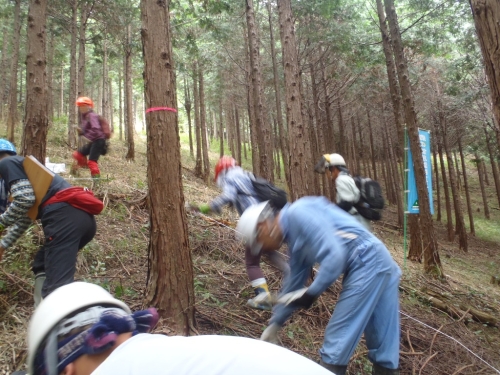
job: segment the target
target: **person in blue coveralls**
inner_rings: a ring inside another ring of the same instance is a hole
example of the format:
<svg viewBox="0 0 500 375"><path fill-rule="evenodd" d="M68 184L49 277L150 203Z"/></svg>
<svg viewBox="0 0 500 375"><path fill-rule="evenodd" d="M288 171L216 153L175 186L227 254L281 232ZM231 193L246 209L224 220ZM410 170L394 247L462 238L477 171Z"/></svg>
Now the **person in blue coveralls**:
<svg viewBox="0 0 500 375"><path fill-rule="evenodd" d="M373 375L398 375L400 336L399 307L398 289L401 273L400 269L383 243L358 222L355 218L323 197L305 197L285 206L280 212L273 211L266 202L247 208L236 225L241 238L250 248L256 248L266 251L279 247L283 241L287 243L290 259L290 275L286 278L274 309L270 323L261 336L261 340L273 343L279 343L278 332L296 309L309 309L316 299L343 274L342 289L331 318L325 330L323 346L320 350L320 364L338 375L345 374L350 358L364 332L369 359L373 364ZM313 282L305 288L311 269L318 262L319 270Z"/></svg>

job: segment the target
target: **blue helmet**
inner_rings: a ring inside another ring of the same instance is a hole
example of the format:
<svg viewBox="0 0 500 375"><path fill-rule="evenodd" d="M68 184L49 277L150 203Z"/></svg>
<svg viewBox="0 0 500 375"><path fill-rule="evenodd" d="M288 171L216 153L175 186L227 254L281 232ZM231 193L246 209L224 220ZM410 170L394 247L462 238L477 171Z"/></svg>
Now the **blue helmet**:
<svg viewBox="0 0 500 375"><path fill-rule="evenodd" d="M9 154L12 155L17 155L16 149L14 145L12 143L5 139L0 139L0 153L4 152Z"/></svg>

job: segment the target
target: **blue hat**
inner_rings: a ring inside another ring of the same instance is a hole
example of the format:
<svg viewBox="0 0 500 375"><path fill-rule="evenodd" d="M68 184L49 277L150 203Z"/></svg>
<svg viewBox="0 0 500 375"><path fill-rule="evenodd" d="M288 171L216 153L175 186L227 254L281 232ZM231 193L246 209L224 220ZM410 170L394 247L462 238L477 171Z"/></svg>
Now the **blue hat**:
<svg viewBox="0 0 500 375"><path fill-rule="evenodd" d="M3 152L13 155L17 155L16 149L14 145L12 143L5 139L0 139L0 153Z"/></svg>

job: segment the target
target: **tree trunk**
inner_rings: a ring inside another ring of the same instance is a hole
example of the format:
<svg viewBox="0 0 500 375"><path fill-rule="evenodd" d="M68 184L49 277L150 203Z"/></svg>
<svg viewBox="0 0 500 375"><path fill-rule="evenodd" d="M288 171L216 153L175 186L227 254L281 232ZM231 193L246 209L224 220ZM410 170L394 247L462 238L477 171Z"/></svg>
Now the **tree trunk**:
<svg viewBox="0 0 500 375"><path fill-rule="evenodd" d="M77 62L76 58L77 46L77 20L78 0L73 0L71 4L72 10L72 18L70 26L71 39L70 54L70 77L69 81L70 86L69 88L68 121L68 144L72 147L76 147L76 135L74 127L75 125L79 125L78 116L76 109L75 102L77 98Z"/></svg>
<svg viewBox="0 0 500 375"><path fill-rule="evenodd" d="M210 164L208 156L207 130L206 121L206 114L204 84L203 70L201 68L198 70L199 88L199 93L200 115L200 127L202 143L203 165L203 178L208 185L210 173Z"/></svg>
<svg viewBox="0 0 500 375"><path fill-rule="evenodd" d="M259 49L259 44L256 24L253 6L253 0L246 0L246 15L248 31L248 40L251 71L251 81L255 121L255 128L258 132L257 136L259 152L260 168L260 176L272 181L274 180L273 159L273 153L271 144L272 138L272 134L269 122L264 115L264 109L262 95L262 76Z"/></svg>
<svg viewBox="0 0 500 375"><path fill-rule="evenodd" d="M236 153L235 157L239 165L241 165L242 160L241 145L240 122L240 121L238 109L235 104L233 104L234 110L235 125L236 135L235 133L236 138L235 141Z"/></svg>
<svg viewBox="0 0 500 375"><path fill-rule="evenodd" d="M122 69L119 69L118 74L118 81L119 101L119 109L118 107L119 113L119 140L122 141L123 139L123 98L122 100L123 94L123 89L122 84L123 80L122 73Z"/></svg>
<svg viewBox="0 0 500 375"><path fill-rule="evenodd" d="M77 97L86 96L85 85L86 56L86 32L88 16L88 12L89 4L86 0L81 3L80 18L79 35L78 46L79 44L78 62L78 80Z"/></svg>
<svg viewBox="0 0 500 375"><path fill-rule="evenodd" d="M372 170L374 175L374 179L377 180L378 179L376 163L374 142L373 133L373 132L370 113L369 109L367 107L367 119L369 131L370 149L370 153L372 164Z"/></svg>
<svg viewBox="0 0 500 375"><path fill-rule="evenodd" d="M460 175L461 175L460 172L459 164L456 150L452 153L453 155L454 163L456 171L457 181L457 187L459 191L462 190L462 185Z"/></svg>
<svg viewBox="0 0 500 375"><path fill-rule="evenodd" d="M188 120L188 133L189 139L190 157L194 157L193 141L192 134L192 130L191 113L192 105L189 86L188 85L186 81L186 78L184 76L184 105L186 112Z"/></svg>
<svg viewBox="0 0 500 375"><path fill-rule="evenodd" d="M316 74L317 74L314 63L310 63L309 66L311 74L311 85L313 100L314 109L316 120L318 143L318 147L320 155L328 152L325 141L325 132L324 127L321 121L320 108L319 109L320 101L320 96L318 90L318 85L316 82ZM329 190L330 192L329 184L329 180L327 174L322 174L322 194L329 197Z"/></svg>
<svg viewBox="0 0 500 375"><path fill-rule="evenodd" d="M111 116L110 115L109 91L108 80L108 42L105 34L104 33L103 46L103 62L102 66L103 82L102 111L101 113L103 117L109 120Z"/></svg>
<svg viewBox="0 0 500 375"><path fill-rule="evenodd" d="M468 250L467 232L466 231L462 208L462 204L458 189L456 171L453 160L453 157L448 144L447 133L447 126L442 107L442 102L438 97L437 104L440 132L442 137L444 149L446 154L450 180L450 182L453 199L455 214L455 232L459 237L459 248L467 252ZM440 96L440 89L437 85L437 95Z"/></svg>
<svg viewBox="0 0 500 375"><path fill-rule="evenodd" d="M490 159L490 163L492 167L492 170L495 184L496 192L497 197L499 206L500 208L500 178L498 169L498 165L495 159L495 151L493 145L491 144L490 137L487 130L486 126L483 127L485 134L487 147Z"/></svg>
<svg viewBox="0 0 500 375"><path fill-rule="evenodd" d="M195 326L194 311L195 297L194 293L192 260L189 245L183 192L178 117L175 111L154 111L146 114L148 147L148 177L150 212L150 234L148 272L148 282L146 296L148 304L156 307L159 313L164 319L164 323L178 335L189 335ZM144 76L145 98L147 108L167 106L173 108L177 107L175 79L171 41L168 2L153 0L141 0L142 31L141 29L144 58Z"/></svg>
<svg viewBox="0 0 500 375"><path fill-rule="evenodd" d="M3 35L2 49L1 50L2 56L0 68L0 72L2 72L2 78L0 82L0 97L2 101L0 105L0 119L5 122L5 116L6 104L8 104L9 93L8 90L9 78L8 59L8 55L7 51L8 47L8 43L11 39L11 38L7 24L5 23L2 31Z"/></svg>
<svg viewBox="0 0 500 375"><path fill-rule="evenodd" d="M410 236L408 256L408 259L415 262L422 262L424 251L422 237L419 222L419 214L408 214L408 225Z"/></svg>
<svg viewBox="0 0 500 375"><path fill-rule="evenodd" d="M245 48L246 56L246 74L247 92L246 90L247 98L247 105L249 121L250 138L252 155L252 163L253 173L256 175L260 175L260 161L258 145L259 144L258 137L258 129L256 128L255 109L253 96L252 91L252 80L250 60L250 53L249 48ZM249 46L248 37L248 31L244 35L245 42L245 46Z"/></svg>
<svg viewBox="0 0 500 375"><path fill-rule="evenodd" d="M463 173L464 181L464 189L465 189L467 205L469 221L470 229L470 234L475 237L475 231L473 213L471 201L469 187L468 189L468 184L466 168L462 145L462 139L459 135L458 139L459 153L460 153L461 163Z"/></svg>
<svg viewBox="0 0 500 375"><path fill-rule="evenodd" d="M127 139L127 149L126 160L134 160L135 158L134 126L133 105L132 69L132 50L131 27L129 24L127 27L127 37L126 44L124 49L125 57L125 105L126 117ZM149 0L146 1L148 4ZM150 106L145 106L149 108Z"/></svg>
<svg viewBox="0 0 500 375"><path fill-rule="evenodd" d="M311 192L310 183L313 179L313 168L312 161L307 159L311 154L309 148L310 146L306 127L303 122L302 105L302 99L300 93L298 58L291 5L290 0L278 1L278 5L280 28L285 85L288 131L288 136L290 151L290 173L291 183L290 194L292 201L307 195Z"/></svg>
<svg viewBox="0 0 500 375"><path fill-rule="evenodd" d="M432 148L433 156L434 169L435 175L435 180L434 180L437 197L437 214L436 221L441 222L442 218L441 211L441 200L440 187L439 178L438 159L436 151L437 146L436 145L437 143L435 137L433 137L434 139Z"/></svg>
<svg viewBox="0 0 500 375"><path fill-rule="evenodd" d="M220 139L220 149L219 156L220 158L224 156L224 126L223 115L222 106L222 102L220 99L219 104L219 133Z"/></svg>
<svg viewBox="0 0 500 375"><path fill-rule="evenodd" d="M274 36L272 21L271 2L267 3L268 10L270 34L271 53L273 69L273 81L275 93L276 111L276 116L278 128L278 137L282 156L286 182L289 189L291 185L290 177L289 152L286 132L284 127L282 109L281 91L279 81L278 65L276 59L276 54Z"/></svg>
<svg viewBox="0 0 500 375"><path fill-rule="evenodd" d="M485 218L489 220L490 216L485 186L484 176L485 172L484 163L483 159L478 155L477 150L475 153L475 161L477 165L479 182L480 182L480 186L483 203Z"/></svg>
<svg viewBox="0 0 500 375"><path fill-rule="evenodd" d="M345 142L345 134L344 127L345 129L344 123L340 98L340 95L337 100L337 104L338 108L337 110L338 118L338 124L339 130L338 137L333 137L337 140L335 148L338 152L338 153L343 156L348 156L346 155L345 155L347 150L344 148ZM348 165L349 167L350 161L351 160L347 160Z"/></svg>
<svg viewBox="0 0 500 375"><path fill-rule="evenodd" d="M385 0L385 6L389 21L395 59L404 107L405 118L408 129L410 148L412 152L419 204L419 216L421 233L424 246L424 271L429 274L439 277L443 277L443 271L438 251L437 241L433 224L430 208L430 202L428 193L423 159L419 136L417 118L411 85L409 79L409 73L400 34L399 26L393 0Z"/></svg>
<svg viewBox="0 0 500 375"><path fill-rule="evenodd" d="M400 89L398 84L396 67L392 50L391 43L390 33L387 27L386 18L382 2L382 0L377 0L377 10L382 38L382 43L388 77L390 93L391 95L393 112L398 136L398 142L396 146L396 154L399 159L402 154L402 146L404 143L404 134L401 101L401 96Z"/></svg>
<svg viewBox="0 0 500 375"><path fill-rule="evenodd" d="M500 53L500 2L497 0L469 0L471 7L477 34L483 57L483 60L488 81L492 100L492 108L495 119L495 125L498 145L500 148Z"/></svg>
<svg viewBox="0 0 500 375"><path fill-rule="evenodd" d="M22 155L32 155L42 163L44 163L46 154L46 142L48 127L48 95L46 71L46 43L45 39L46 35L46 16L47 0L30 0L29 5L27 34L28 44L28 48L26 60L27 73L26 104L25 120L22 143Z"/></svg>
<svg viewBox="0 0 500 375"><path fill-rule="evenodd" d="M198 65L196 60L193 67L193 87L194 103L194 107L195 117L194 115L195 129L196 151L195 176L199 178L203 178L203 172L202 149L201 121L200 118L200 106L198 84L198 78L197 80L198 72Z"/></svg>
<svg viewBox="0 0 500 375"><path fill-rule="evenodd" d="M47 60L47 95L48 99L47 108L47 113L49 125L53 122L54 116L54 57L55 49L54 36L51 32L49 35L48 47L47 51L48 55Z"/></svg>
<svg viewBox="0 0 500 375"><path fill-rule="evenodd" d="M17 86L18 66L20 42L21 25L20 16L20 12L21 0L15 0L13 33L12 40L12 54L11 58L10 81L8 112L7 125L7 139L14 144L14 132L17 121Z"/></svg>
<svg viewBox="0 0 500 375"><path fill-rule="evenodd" d="M442 176L444 194L445 196L445 202L447 221L447 227L448 239L450 242L454 241L455 232L453 226L453 222L451 210L451 202L449 194L447 177L443 154L443 146L442 137L439 138L438 145L438 151Z"/></svg>
<svg viewBox="0 0 500 375"><path fill-rule="evenodd" d="M64 112L64 66L61 66L60 85L60 95L59 112L59 116L63 116L62 115Z"/></svg>

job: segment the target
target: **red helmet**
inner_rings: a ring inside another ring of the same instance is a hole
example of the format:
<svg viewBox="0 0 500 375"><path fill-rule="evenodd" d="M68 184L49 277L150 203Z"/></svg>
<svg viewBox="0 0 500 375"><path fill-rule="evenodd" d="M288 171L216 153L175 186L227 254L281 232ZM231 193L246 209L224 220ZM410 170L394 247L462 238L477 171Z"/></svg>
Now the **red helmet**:
<svg viewBox="0 0 500 375"><path fill-rule="evenodd" d="M88 106L92 108L94 107L94 103L93 102L90 98L86 97L79 97L76 101L76 106L81 107L79 106L84 106L84 105Z"/></svg>
<svg viewBox="0 0 500 375"><path fill-rule="evenodd" d="M233 158L229 156L224 156L220 158L215 167L215 179L216 181L218 177L221 172L225 170L229 169L237 165L236 160Z"/></svg>

